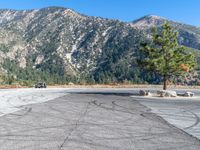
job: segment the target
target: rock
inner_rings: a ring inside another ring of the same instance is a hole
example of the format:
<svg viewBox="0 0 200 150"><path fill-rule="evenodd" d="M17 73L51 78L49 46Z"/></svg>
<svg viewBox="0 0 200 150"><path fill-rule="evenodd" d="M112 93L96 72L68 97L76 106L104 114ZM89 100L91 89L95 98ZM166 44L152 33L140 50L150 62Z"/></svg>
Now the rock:
<svg viewBox="0 0 200 150"><path fill-rule="evenodd" d="M70 82L69 81L68 85L74 85L74 83Z"/></svg>
<svg viewBox="0 0 200 150"><path fill-rule="evenodd" d="M183 95L183 96L188 97L193 97L194 95L194 93L190 92L185 92Z"/></svg>
<svg viewBox="0 0 200 150"><path fill-rule="evenodd" d="M156 92L158 93L157 94L161 97L177 97L177 95L176 91L175 91L161 90Z"/></svg>
<svg viewBox="0 0 200 150"><path fill-rule="evenodd" d="M35 61L35 64L38 65L42 63L44 59L44 56L42 55L38 55Z"/></svg>
<svg viewBox="0 0 200 150"><path fill-rule="evenodd" d="M140 96L151 96L152 95L149 90L145 91L146 90L140 90L139 93Z"/></svg>
<svg viewBox="0 0 200 150"><path fill-rule="evenodd" d="M139 93L140 96L145 96L146 94L147 93L143 90L140 90Z"/></svg>

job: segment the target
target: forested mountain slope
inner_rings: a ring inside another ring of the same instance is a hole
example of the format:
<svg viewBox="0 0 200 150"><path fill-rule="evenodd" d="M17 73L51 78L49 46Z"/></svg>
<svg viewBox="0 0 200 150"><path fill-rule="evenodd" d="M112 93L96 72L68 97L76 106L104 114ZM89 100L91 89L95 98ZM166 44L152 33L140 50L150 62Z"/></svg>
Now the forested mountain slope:
<svg viewBox="0 0 200 150"><path fill-rule="evenodd" d="M139 83L147 81L156 83L159 82L159 78L150 75L137 66L136 59L139 54L138 50L140 42L150 37L150 28L155 25L160 26L166 19L155 16L147 16L130 23L122 22L118 20L112 20L96 17L91 17L80 14L70 9L59 7L50 7L37 10L0 10L0 73L3 77L5 81L29 81L33 82L41 80L50 83L65 83L69 82L86 83L99 83L122 82L129 81ZM200 30L198 27L177 23L171 21L172 25L180 32L179 43L188 47L196 49L200 49Z"/></svg>

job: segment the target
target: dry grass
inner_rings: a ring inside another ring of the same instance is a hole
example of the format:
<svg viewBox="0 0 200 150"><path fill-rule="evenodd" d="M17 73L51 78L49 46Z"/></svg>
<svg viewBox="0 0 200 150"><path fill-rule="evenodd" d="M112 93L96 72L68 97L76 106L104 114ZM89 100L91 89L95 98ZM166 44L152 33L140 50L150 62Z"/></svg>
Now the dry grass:
<svg viewBox="0 0 200 150"><path fill-rule="evenodd" d="M47 87L54 88L161 88L162 90L163 85L153 85L147 84L149 85L145 84L98 84L94 85L51 85ZM171 89L169 88L185 89L191 88L192 89L200 89L200 86L185 86L177 85L179 86L169 85L168 88Z"/></svg>
<svg viewBox="0 0 200 150"><path fill-rule="evenodd" d="M7 89L20 88L26 88L28 87L17 85L0 85L0 89Z"/></svg>
<svg viewBox="0 0 200 150"><path fill-rule="evenodd" d="M96 84L94 85L48 85L48 88L161 88L161 90L163 86L162 85L158 85L142 84ZM169 85L168 88L171 89L169 88L184 89L200 89L200 86L183 86L179 85L177 86L171 85ZM0 85L0 89L4 89L21 88L27 88L29 87L17 85Z"/></svg>

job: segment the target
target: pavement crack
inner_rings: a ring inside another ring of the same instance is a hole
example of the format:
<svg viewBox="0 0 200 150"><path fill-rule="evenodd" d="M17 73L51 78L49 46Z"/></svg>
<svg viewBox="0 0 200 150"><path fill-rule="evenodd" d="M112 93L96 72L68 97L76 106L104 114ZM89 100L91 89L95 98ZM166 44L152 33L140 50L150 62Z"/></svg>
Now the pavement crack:
<svg viewBox="0 0 200 150"><path fill-rule="evenodd" d="M63 142L59 147L58 150L60 150L64 147L64 143L65 145L66 143L69 139L73 132L77 130L78 126L79 126L81 121L86 115L88 111L89 107L89 106L91 102L88 102L88 103L83 114L82 114L76 122L74 126L74 128L72 128L71 132L66 136Z"/></svg>

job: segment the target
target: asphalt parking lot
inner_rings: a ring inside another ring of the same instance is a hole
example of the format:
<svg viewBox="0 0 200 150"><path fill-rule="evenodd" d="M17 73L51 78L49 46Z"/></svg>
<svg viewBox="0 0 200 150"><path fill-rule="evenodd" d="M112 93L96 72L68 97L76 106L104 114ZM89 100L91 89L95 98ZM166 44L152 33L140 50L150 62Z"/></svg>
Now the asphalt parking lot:
<svg viewBox="0 0 200 150"><path fill-rule="evenodd" d="M137 98L138 101L142 104L146 106L151 109L150 111L160 116L170 123L179 128L192 135L200 139L200 98L182 99L172 99L174 98L168 99L162 99L142 98Z"/></svg>
<svg viewBox="0 0 200 150"><path fill-rule="evenodd" d="M91 91L90 89L88 94L83 90L68 90L64 89L56 91L54 88L53 94L60 93L53 99L39 103L23 104L23 106L17 105L18 110L5 114L0 117L0 149L3 150L180 150L200 150L200 141L196 138L188 134L182 130L170 124L159 116L150 112L150 109L135 99L127 95L124 89L122 93L120 90L100 90ZM48 89L42 94L43 96L53 93ZM41 89L32 93L41 93ZM25 100L22 94L21 99ZM32 97L36 99L40 97Z"/></svg>

